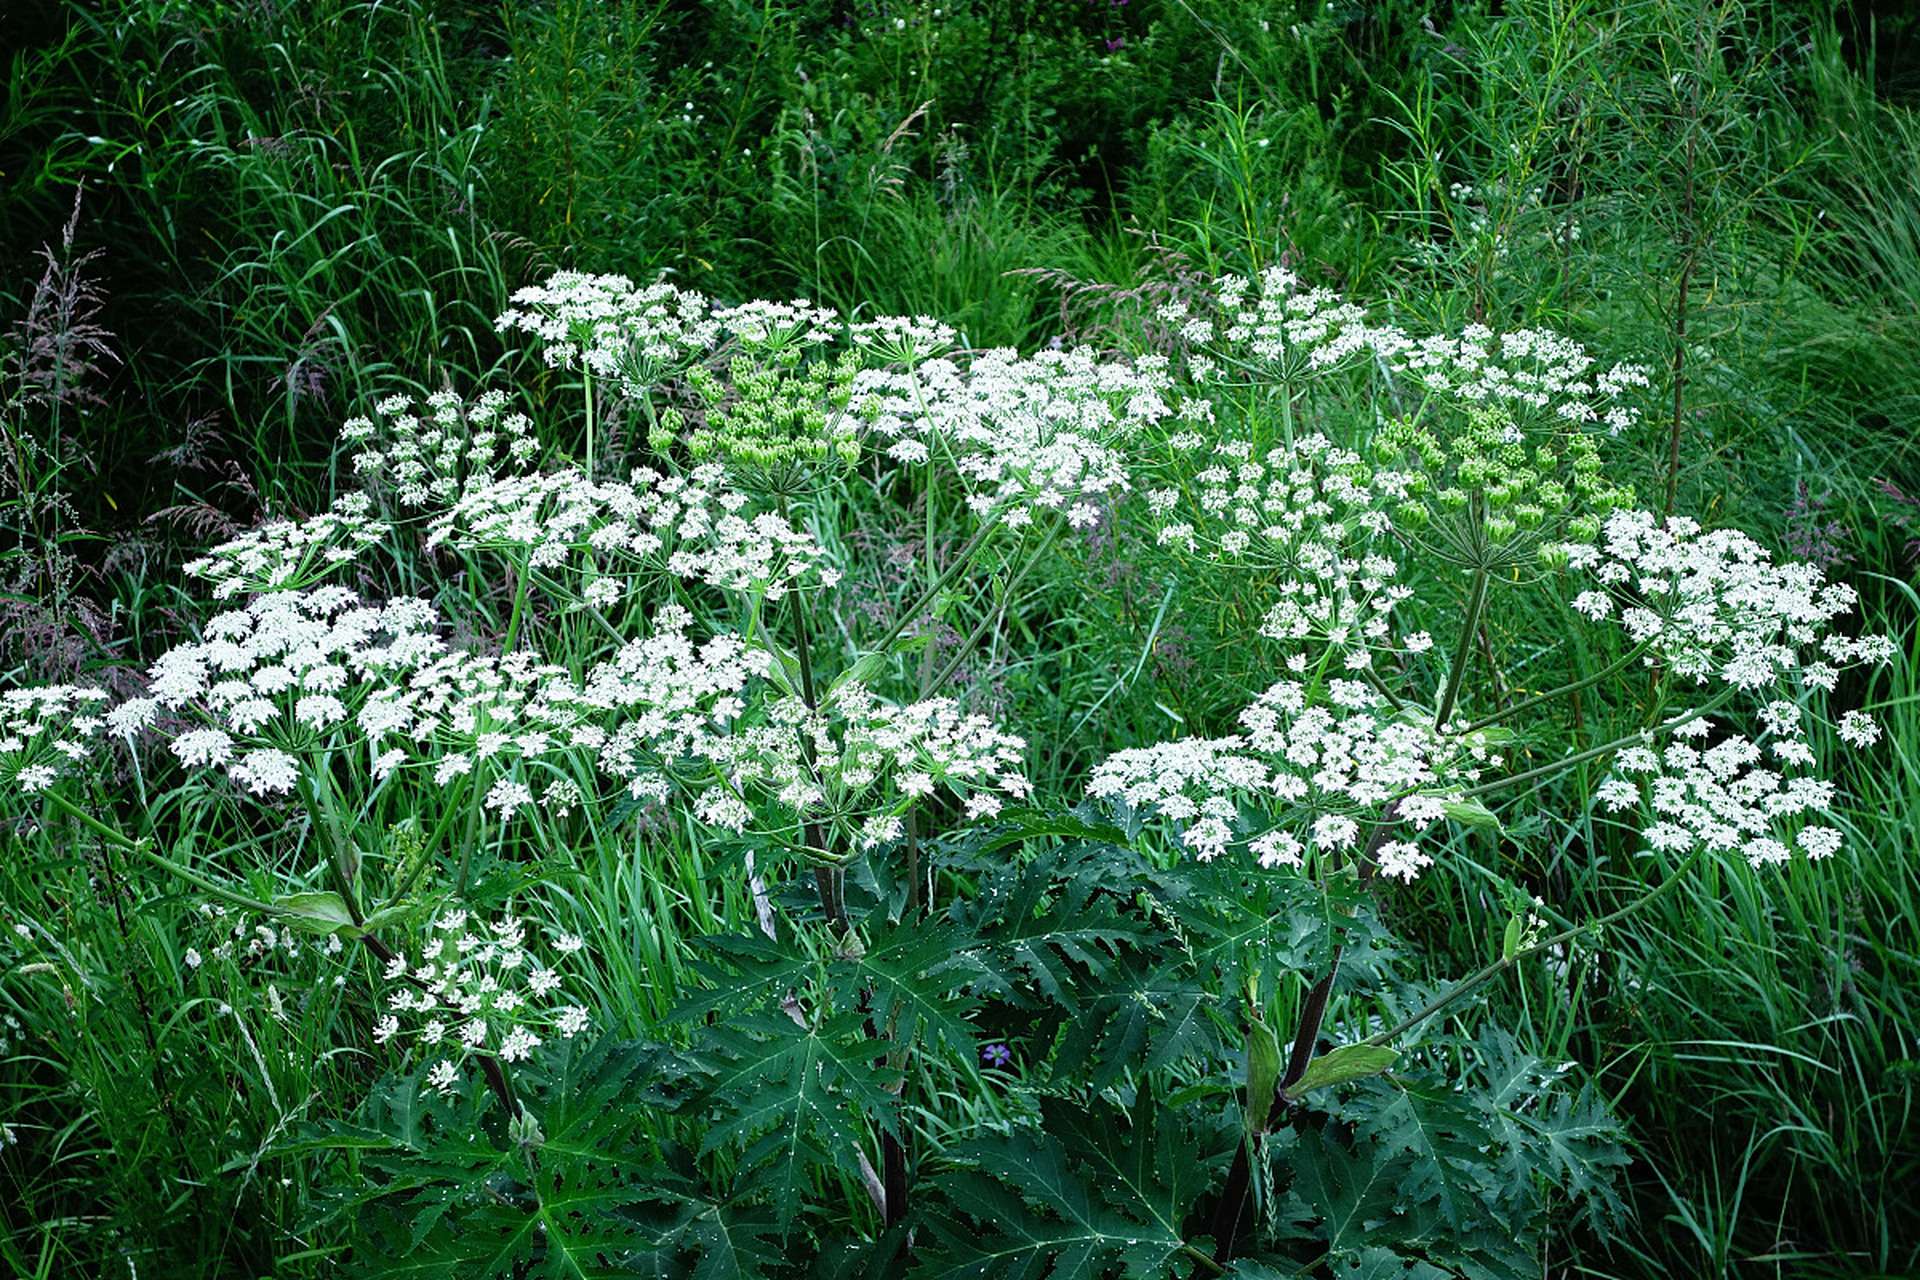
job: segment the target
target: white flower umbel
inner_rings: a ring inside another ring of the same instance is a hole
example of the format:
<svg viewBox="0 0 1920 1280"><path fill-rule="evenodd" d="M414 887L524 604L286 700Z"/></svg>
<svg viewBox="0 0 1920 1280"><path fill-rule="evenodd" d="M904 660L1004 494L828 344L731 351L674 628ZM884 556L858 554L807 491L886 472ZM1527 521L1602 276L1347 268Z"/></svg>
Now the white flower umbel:
<svg viewBox="0 0 1920 1280"><path fill-rule="evenodd" d="M310 752L358 745L365 751L376 781L403 766L429 769L437 786L479 770L496 779L518 761L560 750L574 740L582 716L579 695L564 671L523 650L501 658L447 650L437 631L439 615L424 601L405 599L374 607L340 587L262 596L244 609L218 615L207 626L207 640L175 647L150 670L150 699L131 702L112 712L116 732L137 733L162 705L201 721L175 737L171 751L189 767L225 767L234 781L256 795L282 795L295 790Z"/></svg>
<svg viewBox="0 0 1920 1280"><path fill-rule="evenodd" d="M1040 509L1065 511L1087 499L1121 493L1128 488L1129 447L1146 428L1170 415L1171 377L1163 357L1144 357L1132 364L1100 360L1091 351L1047 352L1024 358L1009 350L982 353L964 364L948 358L929 359L909 369L864 369L854 379L852 408L882 440L877 449L906 465L920 465L939 453L947 457L970 489L969 505L978 513L1001 509L1013 527L1028 523Z"/></svg>
<svg viewBox="0 0 1920 1280"><path fill-rule="evenodd" d="M893 827L883 819L901 817L917 798L941 786L963 801L969 820L996 815L1004 799L1024 799L1031 787L1021 771L1025 740L999 732L985 717L963 714L951 699L934 698L904 706L886 705L859 683L847 682L834 691L817 711L809 712L797 696L780 697L766 708L767 723L742 727L714 742L709 758L730 793L776 805L793 816L794 825L824 821L859 831L855 841L868 845Z"/></svg>
<svg viewBox="0 0 1920 1280"><path fill-rule="evenodd" d="M1441 335L1415 340L1395 329L1374 330L1372 341L1381 358L1397 372L1409 376L1419 391L1451 400L1505 405L1524 426L1541 422L1603 425L1615 436L1638 420L1638 412L1629 398L1630 389L1649 386L1647 371L1639 365L1617 364L1596 373L1597 360L1579 343L1546 329L1519 330L1497 335L1485 325L1470 325L1459 336Z"/></svg>
<svg viewBox="0 0 1920 1280"><path fill-rule="evenodd" d="M611 776L621 779L635 797L666 795L666 781L658 771L662 763L684 758L710 759L718 749L716 744L745 706L743 698L750 680L767 676L773 667L768 653L733 634L720 634L698 645L685 634L692 615L679 605L662 607L653 618L653 635L627 643L617 655L594 666L585 683L582 699L610 729L600 746L600 767Z"/></svg>
<svg viewBox="0 0 1920 1280"><path fill-rule="evenodd" d="M217 601L243 594L304 590L319 583L386 536L391 527L371 517L371 504L365 494L348 494L337 500L329 512L300 521L274 521L248 532L185 564L185 573L209 580Z"/></svg>
<svg viewBox="0 0 1920 1280"><path fill-rule="evenodd" d="M445 507L470 488L493 479L503 471L522 471L540 449L528 416L508 410L507 394L493 389L466 406L457 395L447 390L428 396L423 407L404 395L390 397L376 404L376 418L356 417L343 424L341 436L353 449L353 469L364 485L377 492L391 492L401 507Z"/></svg>
<svg viewBox="0 0 1920 1280"><path fill-rule="evenodd" d="M0 784L10 784L26 795L45 791L93 753L95 742L108 723L100 716L110 696L103 691L69 684L0 691Z"/></svg>
<svg viewBox="0 0 1920 1280"><path fill-rule="evenodd" d="M1790 677L1807 687L1831 691L1844 668L1855 663L1884 664L1896 653L1891 639L1877 635L1849 637L1829 629L1832 620L1850 611L1858 596L1850 585L1828 582L1822 569L1803 562L1773 563L1767 551L1746 535L1730 530L1707 531L1690 518L1662 518L1643 510L1620 510L1608 517L1598 540L1561 546L1571 568L1591 576L1619 605L1615 620L1633 642L1649 644L1645 660L1701 685L1716 684L1758 693ZM1594 618L1608 616L1601 596L1590 590L1581 594L1582 610Z"/></svg>
<svg viewBox="0 0 1920 1280"><path fill-rule="evenodd" d="M1380 695L1357 681L1333 679L1318 698L1299 680L1278 681L1239 716L1245 732L1220 739L1186 739L1116 753L1097 765L1087 788L1093 797L1118 799L1172 822L1179 838L1203 860L1215 857L1244 836L1240 815L1249 811L1271 814L1280 825L1250 842L1264 866L1301 866L1309 849L1326 855L1356 851L1365 826L1387 820L1403 826L1409 838L1392 842L1378 859L1382 871L1410 880L1430 861L1410 840L1460 799L1491 757L1480 735L1440 735L1420 716L1395 714Z"/></svg>
<svg viewBox="0 0 1920 1280"><path fill-rule="evenodd" d="M858 347L870 348L885 361L911 366L947 352L957 340L957 331L947 324L923 315L913 317L887 316L853 324L849 328L851 340Z"/></svg>
<svg viewBox="0 0 1920 1280"><path fill-rule="evenodd" d="M831 308L815 307L805 298L791 303L756 300L714 312L713 319L742 349L762 358L778 357L831 343L842 326L839 314Z"/></svg>
<svg viewBox="0 0 1920 1280"><path fill-rule="evenodd" d="M1611 811L1640 810L1649 816L1642 833L1650 848L1681 858L1700 849L1740 854L1756 867L1786 861L1790 856L1789 845L1775 834L1780 825L1801 822L1795 841L1812 860L1830 856L1841 847L1837 830L1805 822L1805 815L1829 810L1837 791L1833 782L1767 766L1768 751L1751 739L1730 733L1704 749L1685 739L1706 737L1714 730L1704 718L1691 722L1686 733L1657 750L1650 745L1623 749L1616 761L1617 775L1601 785L1598 801Z"/></svg>
<svg viewBox="0 0 1920 1280"><path fill-rule="evenodd" d="M1204 447L1196 436L1174 441L1174 483L1147 493L1149 518L1157 527L1156 541L1224 565L1239 565L1277 577L1278 599L1269 607L1259 632L1286 645L1288 659L1303 670L1333 648L1347 669L1364 669L1389 642L1390 612L1410 591L1393 580L1398 572L1388 510L1407 495L1407 478L1399 471L1371 469L1358 455L1316 434L1255 459L1249 442L1226 440L1196 459L1179 455Z"/></svg>
<svg viewBox="0 0 1920 1280"><path fill-rule="evenodd" d="M545 965L528 949L525 923L509 915L490 924L461 910L438 917L414 959L400 953L388 964L384 978L392 985L374 1030L374 1040L414 1046L424 1057L437 1059L429 1080L444 1091L456 1083L460 1061L471 1054L491 1054L507 1064L525 1060L551 1037L571 1039L589 1025L585 1010L568 1000L559 968ZM579 949L564 950L559 943L576 940L556 934L550 940L555 950L570 957Z"/></svg>
<svg viewBox="0 0 1920 1280"><path fill-rule="evenodd" d="M583 367L597 377L617 379L628 395L642 395L719 345L724 337L723 327L702 295L662 283L640 288L624 276L558 272L541 285L521 289L511 296L512 308L496 319L496 328L503 334L520 331L540 339L545 362L556 367Z"/></svg>
<svg viewBox="0 0 1920 1280"><path fill-rule="evenodd" d="M697 645L685 634L691 615L675 605L657 614L653 636L633 643L589 674L583 697L588 704L617 713L600 756L600 767L636 797L666 798L677 781L695 788L694 812L705 822L738 832L755 820L760 806L776 807L794 828L818 821L836 825L854 843L870 846L898 832L896 821L915 800L943 787L966 805L970 819L992 815L1004 798L1026 798L1031 788L1021 771L1024 740L998 731L984 717L963 715L952 700L936 698L901 707L883 703L857 682L846 681L811 712L797 694L773 692L751 708L747 699L749 682L776 674L767 652L727 633Z"/></svg>
<svg viewBox="0 0 1920 1280"><path fill-rule="evenodd" d="M1192 315L1178 305L1162 308L1160 319L1177 326L1186 340L1205 345L1234 372L1221 372L1219 380L1234 381L1240 372L1267 382L1290 384L1360 362L1370 356L1376 339L1362 308L1323 288L1304 289L1298 275L1277 265L1262 272L1258 286L1245 277L1226 275L1217 282L1213 308L1219 318L1215 323ZM1196 376L1209 381L1220 365L1205 357L1194 362Z"/></svg>
<svg viewBox="0 0 1920 1280"><path fill-rule="evenodd" d="M747 496L727 488L724 468L703 465L687 476L667 476L649 469L635 469L626 482L593 483L579 470L506 478L471 489L431 527L428 544L502 552L559 582L563 571L579 580L578 597L606 604L625 592L618 584L644 571L662 572L728 590L764 592L771 600L804 583L824 554L816 540L773 512L746 514Z"/></svg>

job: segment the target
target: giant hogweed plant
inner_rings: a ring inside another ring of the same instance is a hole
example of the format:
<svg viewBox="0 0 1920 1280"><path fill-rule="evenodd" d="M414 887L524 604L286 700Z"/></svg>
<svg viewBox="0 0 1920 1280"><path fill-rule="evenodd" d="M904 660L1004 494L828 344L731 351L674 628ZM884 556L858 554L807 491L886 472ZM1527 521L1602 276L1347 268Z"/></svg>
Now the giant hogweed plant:
<svg viewBox="0 0 1920 1280"><path fill-rule="evenodd" d="M952 330L921 317L851 323L805 303L722 308L673 287L567 274L517 295L500 328L530 336L583 390L582 446L545 439L502 393L389 400L343 430L363 487L317 518L262 527L188 566L223 608L151 668L147 695L118 703L76 685L9 691L0 702L0 774L26 814L270 922L357 945L376 989L363 1034L392 1069L345 1115L288 1139L334 1172L316 1227L351 1237L361 1267L453 1275L1360 1275L1530 1275L1550 1215L1569 1210L1603 1232L1617 1216L1621 1136L1594 1091L1472 1011L1487 981L1545 951L1588 945L1608 919L1576 921L1510 887L1511 917L1484 969L1434 988L1385 922L1396 891L1473 834L1538 821L1571 770L1607 770L1591 801L1645 844L1648 888L1616 917L1670 892L1702 858L1824 859L1839 845L1808 729L1844 667L1889 659L1887 642L1834 629L1852 598L1809 565L1777 565L1745 536L1639 511L1602 462L1641 376L1540 331L1415 339L1275 270L1158 317L1183 337L1180 358L956 351ZM1250 695L1234 733L1112 751L1073 796L1036 795L1024 767L1030 742L942 693L960 660L929 643L936 624L964 634L963 650L1007 642L1007 602L1064 537L1126 519L1168 553L1261 593L1272 683ZM740 931L685 940L700 956L666 1018L638 1041L593 1033L592 946L532 920L541 880L620 852L627 829L665 815L730 857L754 904ZM1499 592L1550 596L1607 661L1524 698L1472 677ZM852 541L829 536L847 510L917 493L921 556L895 609L833 610ZM466 595L370 600L337 580L424 558L510 592L498 615ZM649 456L615 479L599 428L611 411L648 423ZM1574 699L1587 745L1566 754L1532 729ZM135 797L108 792L100 743L127 743ZM145 777L156 739L187 778L162 792ZM1851 712L1837 734L1859 747L1877 730Z"/></svg>

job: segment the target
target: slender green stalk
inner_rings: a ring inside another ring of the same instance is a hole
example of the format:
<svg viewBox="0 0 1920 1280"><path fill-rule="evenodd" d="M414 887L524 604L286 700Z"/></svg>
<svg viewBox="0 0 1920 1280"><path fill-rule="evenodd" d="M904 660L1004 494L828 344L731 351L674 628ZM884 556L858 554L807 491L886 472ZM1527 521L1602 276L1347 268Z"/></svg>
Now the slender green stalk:
<svg viewBox="0 0 1920 1280"><path fill-rule="evenodd" d="M107 825L75 805L57 790L45 792L45 799L101 837L124 850L142 858L182 880L230 904L269 916L278 914L276 907L221 886L174 862L153 850L148 839L131 839L116 829Z"/></svg>
<svg viewBox="0 0 1920 1280"><path fill-rule="evenodd" d="M1455 1003L1492 978L1528 958L1638 913L1670 893L1682 883L1691 869L1705 854L1703 847L1696 850L1659 888L1627 905L1593 921L1564 930L1525 949L1490 963L1450 988L1421 1009L1399 1023L1358 1043L1370 1046L1383 1046Z"/></svg>
<svg viewBox="0 0 1920 1280"><path fill-rule="evenodd" d="M1730 701L1739 690L1735 687L1730 687L1702 706L1662 724L1559 759L1552 763L1521 773L1466 788L1462 794L1470 797L1555 775L1570 767L1646 741L1652 736L1664 733L1708 714Z"/></svg>
<svg viewBox="0 0 1920 1280"><path fill-rule="evenodd" d="M1526 698L1467 726L1465 733L1471 733L1511 719L1525 711L1549 701L1576 693L1591 687L1624 670L1651 648L1653 641L1647 640L1637 645L1616 661L1600 671L1582 679L1543 693Z"/></svg>
<svg viewBox="0 0 1920 1280"><path fill-rule="evenodd" d="M1003 587L999 605L982 619L944 667L929 681L924 682L920 691L922 697L926 697L943 686L986 633L1003 618L1013 590L1040 561L1056 539L1065 522L1061 520L1054 523L1032 555L1016 574Z"/></svg>
<svg viewBox="0 0 1920 1280"><path fill-rule="evenodd" d="M997 526L996 513L989 513L982 521L981 527L963 547L939 578L929 586L913 604L901 611L897 620L872 648L874 652L886 652L905 630L916 622L938 596L958 578L968 565L973 554Z"/></svg>

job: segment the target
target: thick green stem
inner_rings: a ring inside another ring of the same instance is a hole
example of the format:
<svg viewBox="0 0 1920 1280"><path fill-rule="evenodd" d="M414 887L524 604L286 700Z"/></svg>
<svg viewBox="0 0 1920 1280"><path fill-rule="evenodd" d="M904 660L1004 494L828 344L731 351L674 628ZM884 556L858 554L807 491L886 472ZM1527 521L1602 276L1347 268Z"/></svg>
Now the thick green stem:
<svg viewBox="0 0 1920 1280"><path fill-rule="evenodd" d="M1444 730L1453 712L1463 680L1470 653L1483 616L1491 578L1491 570L1484 566L1475 567L1475 571L1466 610L1462 623L1460 642L1454 653L1446 687L1436 712L1435 728Z"/></svg>
<svg viewBox="0 0 1920 1280"><path fill-rule="evenodd" d="M322 752L318 768L312 773L303 773L300 777L299 787L311 813L317 813L326 834L327 844L326 855L330 876L347 909L350 918L357 927L366 918L360 908L354 883L357 877L358 852L335 804L329 775L330 755Z"/></svg>
<svg viewBox="0 0 1920 1280"><path fill-rule="evenodd" d="M592 375L583 368L583 394L586 416L585 476L590 483L593 479L595 472L594 446L595 442L595 409L592 385Z"/></svg>
<svg viewBox="0 0 1920 1280"><path fill-rule="evenodd" d="M531 583L531 567L525 560L517 567L514 599L509 624L502 648L503 654L511 654L515 650Z"/></svg>
<svg viewBox="0 0 1920 1280"><path fill-rule="evenodd" d="M804 595L796 591L791 596L797 662L799 667L801 699L809 712L817 711L819 703L816 681L811 662L811 632L807 622ZM844 929L848 922L844 904L843 872L838 866L822 865L815 868L816 886L825 920L833 928ZM804 824L803 839L808 847L824 857L829 853L825 846L825 836L817 822L808 821ZM810 769L814 763L811 743L803 740L803 754ZM782 518L787 517L785 500L780 506Z"/></svg>

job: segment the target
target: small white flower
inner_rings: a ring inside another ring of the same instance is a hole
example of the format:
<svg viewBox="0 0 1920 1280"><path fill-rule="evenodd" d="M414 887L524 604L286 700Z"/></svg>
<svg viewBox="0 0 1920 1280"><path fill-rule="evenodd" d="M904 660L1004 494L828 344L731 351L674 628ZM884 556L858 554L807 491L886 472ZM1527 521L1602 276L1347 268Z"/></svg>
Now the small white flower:
<svg viewBox="0 0 1920 1280"><path fill-rule="evenodd" d="M530 788L525 784L509 779L501 779L489 791L484 802L485 808L508 816L520 808L533 806L533 798Z"/></svg>
<svg viewBox="0 0 1920 1280"><path fill-rule="evenodd" d="M458 1078L458 1072L453 1062L442 1058L429 1072L427 1078L429 1084L443 1094L451 1090Z"/></svg>
<svg viewBox="0 0 1920 1280"><path fill-rule="evenodd" d="M1847 711L1841 718L1836 730L1840 737L1851 746L1864 749L1871 746L1879 740L1880 734L1879 725L1864 711Z"/></svg>

